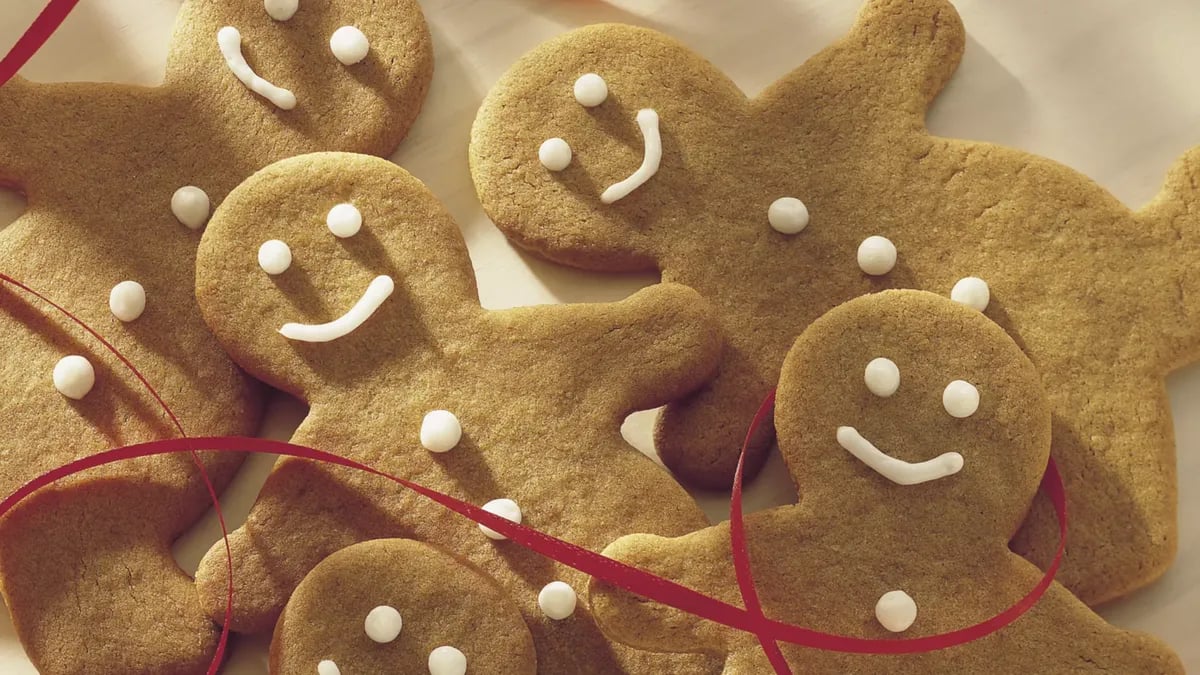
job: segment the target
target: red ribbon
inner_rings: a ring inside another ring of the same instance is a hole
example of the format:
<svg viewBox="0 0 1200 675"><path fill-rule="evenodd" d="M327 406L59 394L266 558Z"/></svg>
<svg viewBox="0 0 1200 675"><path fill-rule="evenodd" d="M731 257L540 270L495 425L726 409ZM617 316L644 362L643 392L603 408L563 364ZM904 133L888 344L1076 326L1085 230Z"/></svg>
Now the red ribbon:
<svg viewBox="0 0 1200 675"><path fill-rule="evenodd" d="M45 43L58 28L80 0L51 0L4 58L0 62L0 86L9 81Z"/></svg>
<svg viewBox="0 0 1200 675"><path fill-rule="evenodd" d="M197 448L213 451L276 454L330 463L374 474L420 494L469 519L497 531L518 544L551 559L636 594L711 621L756 635L778 674L791 674L776 642L780 641L817 649L866 654L905 654L943 649L978 639L1001 629L1032 608L1053 582L1064 551L1067 525L1065 490L1052 459L1041 482L1059 516L1060 544L1049 570L1032 591L1005 611L981 623L948 633L909 639L866 639L824 633L766 618L755 590L745 536L741 505L742 470L750 439L772 410L774 395L770 394L757 412L741 451L731 499L731 541L736 574L746 608L736 607L676 583L498 516L469 503L411 481L331 453L291 443L244 437L205 437L161 439L110 450L73 461L33 479L0 502L0 518L32 493L61 479L100 466L143 457L186 452L194 456ZM89 332L139 379L183 432L174 414L136 367L98 333L62 307L7 275L0 274L0 279L43 300ZM221 518L227 555L228 589L224 627L209 673L214 675L225 650L233 601L232 561L224 522ZM201 465L201 473L220 518L220 507L216 492Z"/></svg>

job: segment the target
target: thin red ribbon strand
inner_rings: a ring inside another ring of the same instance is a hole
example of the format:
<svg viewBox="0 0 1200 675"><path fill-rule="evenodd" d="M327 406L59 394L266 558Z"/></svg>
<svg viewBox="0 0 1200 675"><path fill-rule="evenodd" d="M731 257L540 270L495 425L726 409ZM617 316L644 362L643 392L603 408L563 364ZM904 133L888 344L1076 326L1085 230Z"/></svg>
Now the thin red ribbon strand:
<svg viewBox="0 0 1200 675"><path fill-rule="evenodd" d="M909 639L870 639L828 634L766 618L754 587L741 510L741 471L736 475L731 506L731 539L735 569L747 609L736 607L669 580L487 512L470 503L335 454L295 444L245 437L185 437L150 441L111 450L79 459L34 478L0 502L0 518L33 492L62 479L96 467L137 458L184 452L195 454L195 448L221 452L246 452L283 455L329 463L371 473L411 490L546 557L641 596L702 618L757 635L778 674L791 673L776 643L780 641L817 649L864 654L906 654L944 649L978 639L1003 628L1034 606L1053 582L1065 549L1067 522L1065 490L1055 463L1050 460L1041 486L1048 494L1059 518L1060 542L1052 564L1033 590L1003 612L983 622L953 632ZM0 279L34 295L77 323L118 357L153 394L154 390L136 367L98 333L62 307L9 276L0 274ZM227 531L221 522L227 554L228 586L225 625L209 674L214 675L224 653L233 601L233 578ZM741 451L738 467L743 466L750 440L772 409L773 394L760 406ZM219 513L219 501L207 477L202 472ZM168 406L154 393L156 399L173 418Z"/></svg>
<svg viewBox="0 0 1200 675"><path fill-rule="evenodd" d="M8 82L49 39L75 7L79 0L51 0L0 62L0 86Z"/></svg>

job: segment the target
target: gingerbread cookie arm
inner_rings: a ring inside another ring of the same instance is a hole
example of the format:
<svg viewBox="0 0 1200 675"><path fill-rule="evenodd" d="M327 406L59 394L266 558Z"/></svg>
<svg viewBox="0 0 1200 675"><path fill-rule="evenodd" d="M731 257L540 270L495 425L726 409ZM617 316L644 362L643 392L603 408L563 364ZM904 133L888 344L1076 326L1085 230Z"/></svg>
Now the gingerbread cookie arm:
<svg viewBox="0 0 1200 675"><path fill-rule="evenodd" d="M605 633L614 639L646 650L672 652L701 652L720 655L732 651L731 644L741 639L737 634L682 611L649 601L603 581L593 579L588 589L592 610ZM675 538L643 534L630 535L617 540L604 550L604 555L709 594L715 589L726 589L715 593L719 599L740 605L740 598L723 596L726 592L736 594L737 584L729 552L729 531L726 523Z"/></svg>
<svg viewBox="0 0 1200 675"><path fill-rule="evenodd" d="M22 180L27 177L27 168L25 160L29 157L28 150L31 132L37 127L29 123L36 117L36 96L32 96L32 88L36 86L23 78L16 76L0 88L0 185L18 187L23 187Z"/></svg>
<svg viewBox="0 0 1200 675"><path fill-rule="evenodd" d="M694 290L676 284L661 284L644 289L627 299L618 303L542 306L535 308L519 308L490 314L501 335L516 335L539 355L539 361L554 360L554 354L561 351L563 360L584 360L590 365L585 371L570 373L570 386L579 388L581 379L592 380L583 390L604 392L602 403L620 420L633 411L653 408L695 389L713 372L720 349L720 340L711 308Z"/></svg>

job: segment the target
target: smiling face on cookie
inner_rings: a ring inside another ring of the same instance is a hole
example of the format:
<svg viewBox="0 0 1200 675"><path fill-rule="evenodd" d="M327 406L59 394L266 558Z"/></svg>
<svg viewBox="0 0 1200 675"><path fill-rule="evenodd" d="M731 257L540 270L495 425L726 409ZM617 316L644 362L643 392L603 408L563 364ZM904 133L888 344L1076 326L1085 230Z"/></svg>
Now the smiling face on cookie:
<svg viewBox="0 0 1200 675"><path fill-rule="evenodd" d="M805 500L839 502L845 508L857 501L891 505L902 518L926 519L938 529L985 512L990 534L1006 536L1016 529L1033 494L1048 457L1050 425L1047 405L1034 366L1001 328L975 310L933 294L916 291L890 291L846 302L817 321L797 340L784 364L775 416L781 448Z"/></svg>
<svg viewBox="0 0 1200 675"><path fill-rule="evenodd" d="M440 331L451 334L472 316L467 299L475 299L474 281L463 271L466 251L451 219L414 179L401 185L382 159L329 153L307 156L274 165L258 176L270 189L239 191L226 200L206 230L198 253L197 294L201 309L214 331L240 353L237 360L261 378L296 393L307 391L314 381L365 381L389 359L441 341Z"/></svg>

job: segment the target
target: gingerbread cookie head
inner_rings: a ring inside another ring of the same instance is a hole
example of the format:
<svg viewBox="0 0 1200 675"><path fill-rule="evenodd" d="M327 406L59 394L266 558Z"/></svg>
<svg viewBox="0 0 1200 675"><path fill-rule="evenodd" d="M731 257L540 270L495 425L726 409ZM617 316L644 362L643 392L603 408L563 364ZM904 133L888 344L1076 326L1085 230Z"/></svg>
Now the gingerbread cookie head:
<svg viewBox="0 0 1200 675"><path fill-rule="evenodd" d="M537 671L532 638L518 609L495 583L476 568L433 547L410 540L386 539L359 543L332 554L314 568L297 587L277 624L271 646L271 672L280 675L331 675L398 672L437 675L463 675L468 672L531 675Z"/></svg>
<svg viewBox="0 0 1200 675"><path fill-rule="evenodd" d="M206 228L197 259L196 294L202 314L233 359L253 375L304 398L311 409L292 440L351 458L392 475L402 476L595 551L633 530L680 534L705 522L693 500L666 472L625 443L618 430L630 411L655 407L694 388L710 375L720 349L711 311L694 291L678 285L658 284L620 302L486 310L480 305L465 244L449 214L423 184L398 166L379 158L343 153L317 153L283 160L256 173L229 196ZM418 495L365 475L303 461L277 463L244 527L231 535L236 585L233 630L260 633L274 625L292 590L325 556L361 540L400 536L430 544L478 565L521 610L536 646L539 668L549 673L702 672L712 664L705 657L647 654L610 643L598 629L582 596L587 576L499 538ZM196 576L199 597L213 619L221 620L226 599L225 548L216 545L205 557Z"/></svg>
<svg viewBox="0 0 1200 675"><path fill-rule="evenodd" d="M856 512L876 509L906 523L921 523L923 530L1004 540L1012 535L1025 516L1047 462L1050 442L1050 416L1038 374L1029 360L999 326L973 309L929 293L889 291L856 299L828 313L803 332L784 362L775 417L782 454L809 509L838 509L854 503Z"/></svg>
<svg viewBox="0 0 1200 675"><path fill-rule="evenodd" d="M1005 331L975 310L925 291L887 291L848 301L817 320L796 340L783 366L775 412L781 450L799 486L799 503L747 515L745 522L749 555L759 596L767 617L827 633L877 639L940 635L988 621L1016 603L1042 580L1042 572L1009 550L1006 543L1023 518L1049 458L1050 411L1035 368ZM860 655L779 645L792 668L818 672L958 673L1067 672L1183 672L1177 657L1156 639L1111 628L1057 583L1030 610L995 633L954 647L906 655ZM603 628L616 638L649 649L724 653L726 674L771 671L756 636L713 624L594 582L590 598ZM725 523L678 538L632 535L616 541L604 553L733 604L741 604L731 556L729 524Z"/></svg>
<svg viewBox="0 0 1200 675"><path fill-rule="evenodd" d="M610 24L582 28L545 43L514 65L485 100L473 127L470 166L486 213L517 243L555 261L600 270L658 269L664 281L684 283L715 304L726 342L718 375L705 387L665 408L655 443L664 463L687 484L727 490L749 418L774 385L797 330L846 300L889 288L916 288L951 297L981 311L1008 331L1037 365L1055 418L1054 451L1063 470L1078 528L1061 573L1064 583L1088 602L1102 602L1146 584L1167 568L1176 548L1174 444L1163 380L1166 371L1200 357L1194 266L1200 243L1194 235L1195 163L1184 158L1155 204L1135 213L1085 176L1044 158L990 144L934 137L924 128L925 108L957 66L966 40L958 15L946 0L869 0L848 34L750 100L711 64L673 39L650 29ZM1013 546L1039 565L1050 563L1058 533L1049 503L1039 498ZM772 429L766 427L750 446L746 468L751 476L766 454Z"/></svg>
<svg viewBox="0 0 1200 675"><path fill-rule="evenodd" d="M51 297L108 339L157 389L191 435L250 434L256 429L260 391L225 355L201 319L194 296L196 247L214 206L239 182L274 159L323 148L389 154L415 119L433 68L428 31L414 0L382 3L368 12L349 0L213 2L183 2L163 85L153 88L90 82L42 84L17 79L0 88L0 180L27 193L28 210L0 233L0 270ZM202 669L215 647L217 633L170 554L171 543L210 507L208 495L190 458L171 456L109 466L48 489L49 495L21 506L29 512L5 520L0 542L0 575L14 623L31 660L45 673L128 671L177 672ZM50 307L6 286L0 289L0 420L0 493L9 493L35 476L89 454L178 433L155 400L110 352ZM202 458L219 489L238 466L237 455ZM78 607L104 607L108 620L81 623ZM76 533L108 532L105 542Z"/></svg>

